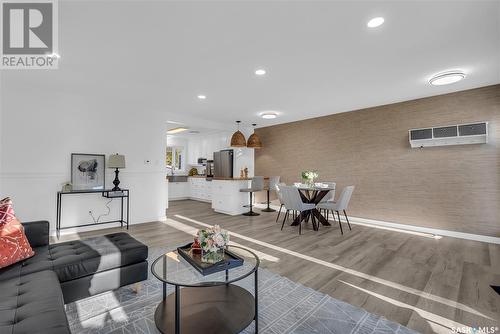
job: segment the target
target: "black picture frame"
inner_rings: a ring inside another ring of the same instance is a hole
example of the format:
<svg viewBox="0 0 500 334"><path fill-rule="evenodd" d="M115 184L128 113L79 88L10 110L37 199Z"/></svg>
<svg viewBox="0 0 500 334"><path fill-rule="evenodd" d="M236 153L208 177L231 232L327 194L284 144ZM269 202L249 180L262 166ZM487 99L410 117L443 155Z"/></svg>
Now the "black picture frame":
<svg viewBox="0 0 500 334"><path fill-rule="evenodd" d="M73 190L105 190L105 177L106 159L105 154L71 153L71 183L73 187Z"/></svg>

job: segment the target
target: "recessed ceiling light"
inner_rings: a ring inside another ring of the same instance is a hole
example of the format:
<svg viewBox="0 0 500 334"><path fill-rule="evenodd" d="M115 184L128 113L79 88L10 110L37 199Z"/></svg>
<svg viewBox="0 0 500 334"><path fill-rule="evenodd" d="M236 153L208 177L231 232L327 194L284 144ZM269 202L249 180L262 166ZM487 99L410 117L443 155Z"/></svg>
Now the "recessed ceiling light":
<svg viewBox="0 0 500 334"><path fill-rule="evenodd" d="M256 75L261 76L265 75L266 74L266 70L262 69L257 69L255 72Z"/></svg>
<svg viewBox="0 0 500 334"><path fill-rule="evenodd" d="M198 97L197 95L198 99L204 100L205 98L206 100L206 95L198 95Z"/></svg>
<svg viewBox="0 0 500 334"><path fill-rule="evenodd" d="M178 128L173 128L168 130L167 133L168 134L174 134L186 131L187 129L188 131L188 128L182 127L176 127Z"/></svg>
<svg viewBox="0 0 500 334"><path fill-rule="evenodd" d="M457 70L452 70L454 71L450 71L439 73L433 76L429 81L430 84L436 86L445 85L455 83L464 79L466 75L463 71Z"/></svg>
<svg viewBox="0 0 500 334"><path fill-rule="evenodd" d="M367 26L367 27L372 28L378 27L382 25L384 22L385 21L383 17L375 17L368 21Z"/></svg>
<svg viewBox="0 0 500 334"><path fill-rule="evenodd" d="M265 119L273 119L277 118L278 114L275 112L264 112L260 114L261 117Z"/></svg>

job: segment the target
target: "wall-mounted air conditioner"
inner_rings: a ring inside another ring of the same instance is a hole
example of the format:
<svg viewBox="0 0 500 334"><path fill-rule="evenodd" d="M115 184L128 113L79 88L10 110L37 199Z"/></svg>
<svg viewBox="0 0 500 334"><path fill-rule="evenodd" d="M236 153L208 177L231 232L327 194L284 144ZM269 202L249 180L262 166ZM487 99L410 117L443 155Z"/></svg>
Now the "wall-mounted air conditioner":
<svg viewBox="0 0 500 334"><path fill-rule="evenodd" d="M409 130L409 141L412 148L417 148L439 146L473 144L483 144L488 142L488 122L480 122L479 123L475 123L455 125L416 129Z"/></svg>

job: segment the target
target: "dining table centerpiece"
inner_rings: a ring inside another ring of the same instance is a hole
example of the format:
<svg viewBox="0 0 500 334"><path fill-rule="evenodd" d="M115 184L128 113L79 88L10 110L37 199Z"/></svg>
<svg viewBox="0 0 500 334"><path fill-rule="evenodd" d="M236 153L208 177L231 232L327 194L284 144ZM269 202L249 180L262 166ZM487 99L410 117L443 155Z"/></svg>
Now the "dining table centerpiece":
<svg viewBox="0 0 500 334"><path fill-rule="evenodd" d="M307 185L311 187L314 186L314 182L319 176L318 172L316 171L308 170L310 171L302 171L301 175L303 182Z"/></svg>
<svg viewBox="0 0 500 334"><path fill-rule="evenodd" d="M222 229L219 225L213 225L215 226L205 229L200 229L197 234L198 236L198 241L201 248L201 261L207 263L216 263L223 260L224 256L225 250L229 242L229 235L227 231Z"/></svg>

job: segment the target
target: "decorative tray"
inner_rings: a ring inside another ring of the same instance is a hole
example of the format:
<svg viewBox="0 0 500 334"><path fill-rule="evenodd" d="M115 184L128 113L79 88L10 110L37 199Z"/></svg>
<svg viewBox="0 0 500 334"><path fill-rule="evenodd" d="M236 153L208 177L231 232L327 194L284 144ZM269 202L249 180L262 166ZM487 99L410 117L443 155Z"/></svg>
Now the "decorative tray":
<svg viewBox="0 0 500 334"><path fill-rule="evenodd" d="M191 243L187 244L187 245L177 248L178 254L184 258L187 261L198 271L204 276L228 269L231 269L243 265L244 260L240 257L234 253L228 250L225 250L224 259L216 263L206 263L201 261L201 253L196 253L192 252L191 247Z"/></svg>

